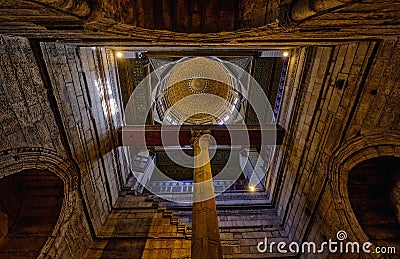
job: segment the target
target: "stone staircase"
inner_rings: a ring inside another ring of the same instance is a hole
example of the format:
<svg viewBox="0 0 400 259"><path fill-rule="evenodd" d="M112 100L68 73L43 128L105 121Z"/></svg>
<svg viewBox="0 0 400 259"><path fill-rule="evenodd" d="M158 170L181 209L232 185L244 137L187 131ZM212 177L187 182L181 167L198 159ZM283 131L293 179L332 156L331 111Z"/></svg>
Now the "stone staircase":
<svg viewBox="0 0 400 259"><path fill-rule="evenodd" d="M281 221L277 214L277 211L266 203L267 195L262 192L227 192L220 195L216 198L216 202L218 210L218 217L222 247L223 258L251 259L249 258L296 258L296 254L288 253L284 254L276 252L276 246L273 252L260 253L257 248L258 243L263 241L266 237L269 243L274 242L276 244L280 242L290 243L290 238L281 223ZM192 224L192 212L189 205L184 204L180 204L163 200L154 196L153 200L159 200L161 205L166 206L173 210L174 215L179 217L180 222L191 228Z"/></svg>
<svg viewBox="0 0 400 259"><path fill-rule="evenodd" d="M183 234L187 239L191 239L192 235L192 230L188 229L188 226L185 224L181 224L180 222L180 218L176 216L174 216L172 211L168 210L167 210L166 206L160 206L158 201L154 201L152 205L154 207L157 209L157 212L161 212L163 218L169 218L170 220L170 224L175 225L176 225L177 229L177 232Z"/></svg>
<svg viewBox="0 0 400 259"><path fill-rule="evenodd" d="M184 258L190 258L190 246L192 233L185 224L181 224L179 218L173 215L172 211L167 210L165 206L161 206L158 202L146 196L138 195L134 195L126 192L121 195L107 219L98 232L96 240L92 242L86 254L85 258Z"/></svg>
<svg viewBox="0 0 400 259"><path fill-rule="evenodd" d="M190 228L191 222L191 210L173 212L156 199L145 195L136 195L126 192L121 195L107 219L98 232L96 240L92 242L84 258L143 258L147 259L190 258L192 232ZM262 253L257 252L257 244L266 237L272 242L289 242L287 235L281 226L274 210L270 209L246 209L242 210L228 209L219 210L219 219L224 258L295 258L294 254Z"/></svg>

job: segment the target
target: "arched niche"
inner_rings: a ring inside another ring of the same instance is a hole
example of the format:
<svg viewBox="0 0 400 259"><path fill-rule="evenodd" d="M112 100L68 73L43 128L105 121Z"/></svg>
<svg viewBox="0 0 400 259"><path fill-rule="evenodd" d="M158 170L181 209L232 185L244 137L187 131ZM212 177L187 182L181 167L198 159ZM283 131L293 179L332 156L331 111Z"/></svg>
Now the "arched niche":
<svg viewBox="0 0 400 259"><path fill-rule="evenodd" d="M397 246L396 250L400 250L400 196L399 192L400 186L400 158L392 156L383 156L366 160L358 164L350 170L348 178L348 190L350 203L360 226L366 234L372 243L381 246Z"/></svg>
<svg viewBox="0 0 400 259"><path fill-rule="evenodd" d="M62 203L61 208L58 214L57 221L50 234L41 249L38 258L43 258L47 257L50 250L58 246L63 241L61 237L65 236L70 219L74 214L74 210L81 205L76 202L80 200L77 187L78 185L78 167L71 161L69 159L58 153L48 149L40 147L29 147L24 148L19 148L0 151L0 180L4 179L9 176L23 172L35 171L38 172L46 172L53 175L62 181ZM3 220L3 226L5 221ZM5 213L3 213L3 218Z"/></svg>
<svg viewBox="0 0 400 259"><path fill-rule="evenodd" d="M333 208L337 214L337 221L339 225L335 226L342 228L331 230L336 231L343 230L347 232L348 236L347 240L356 241L360 243L371 242L374 246L378 245L373 243L371 237L364 230L357 217L350 201L349 194L349 176L353 168L357 168L357 166L366 161L382 157L392 157L394 160L400 158L400 134L395 132L391 133L384 132L370 133L366 132L365 135L350 140L337 150L335 150L329 161L328 171L330 187L333 195Z"/></svg>
<svg viewBox="0 0 400 259"><path fill-rule="evenodd" d="M14 174L8 176L0 179L0 224L2 231L0 239L0 258L37 258L42 248L53 231L60 215L64 194L63 185L63 181L53 173L47 171L30 169Z"/></svg>

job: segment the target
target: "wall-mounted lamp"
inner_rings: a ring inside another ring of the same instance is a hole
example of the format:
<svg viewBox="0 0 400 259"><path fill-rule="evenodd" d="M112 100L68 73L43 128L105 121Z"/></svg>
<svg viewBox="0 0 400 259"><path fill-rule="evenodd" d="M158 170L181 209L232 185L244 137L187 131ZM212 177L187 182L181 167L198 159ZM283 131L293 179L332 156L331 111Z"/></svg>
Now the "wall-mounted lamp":
<svg viewBox="0 0 400 259"><path fill-rule="evenodd" d="M282 54L283 57L289 57L289 52L288 51L284 51Z"/></svg>
<svg viewBox="0 0 400 259"><path fill-rule="evenodd" d="M123 53L121 51L117 51L116 54L117 58L122 58L123 57Z"/></svg>

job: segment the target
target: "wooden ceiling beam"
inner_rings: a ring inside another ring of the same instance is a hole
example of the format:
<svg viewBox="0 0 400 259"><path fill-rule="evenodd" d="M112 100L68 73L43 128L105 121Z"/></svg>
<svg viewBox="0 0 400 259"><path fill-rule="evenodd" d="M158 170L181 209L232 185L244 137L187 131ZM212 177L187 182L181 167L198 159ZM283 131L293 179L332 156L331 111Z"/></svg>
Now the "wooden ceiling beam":
<svg viewBox="0 0 400 259"><path fill-rule="evenodd" d="M281 126L273 124L268 125L264 125L261 127L258 125L230 125L229 129L224 125L188 125L176 126L170 125L161 127L160 125L126 126L118 129L119 146L178 146L189 146L191 139L191 129L200 130L210 129L212 135L219 146L227 146L244 145L259 146L260 144L281 145L284 137L285 131ZM179 138L179 143L175 140Z"/></svg>

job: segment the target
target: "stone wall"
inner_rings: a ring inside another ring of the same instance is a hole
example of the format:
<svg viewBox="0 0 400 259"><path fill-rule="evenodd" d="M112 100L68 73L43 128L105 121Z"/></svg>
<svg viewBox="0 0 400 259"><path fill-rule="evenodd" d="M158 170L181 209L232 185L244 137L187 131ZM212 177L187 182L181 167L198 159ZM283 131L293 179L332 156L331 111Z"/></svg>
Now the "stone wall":
<svg viewBox="0 0 400 259"><path fill-rule="evenodd" d="M361 237L356 234L362 232L350 207L343 208L343 200L348 199L342 186L347 184L347 180L341 167L332 167L332 163L337 158L345 162L345 155L338 150L347 147L347 156L368 145L391 145L386 148L378 148L365 151L365 159L372 156L396 155L395 146L399 124L398 98L399 94L399 78L394 69L398 64L400 56L398 39L379 42L355 42L341 45L299 49L294 54L285 91L285 97L279 122L287 131L287 135L272 168L277 173L281 172L282 181L277 201L278 214L282 219L290 240L321 242L327 239L336 239L336 231L343 230L348 232L350 240L365 240L365 234ZM293 62L300 59L306 62L301 66L293 66ZM347 211L348 216L353 220L343 219L342 211ZM352 160L350 167L363 160ZM335 195L339 190L340 196Z"/></svg>
<svg viewBox="0 0 400 259"><path fill-rule="evenodd" d="M336 167L331 168L327 168L327 173L332 175L331 187L327 189L328 194L323 197L318 208L318 215L314 224L315 229L322 225L326 229L330 229L327 235L332 236L337 229L341 227L348 232L354 232L354 239L365 241L365 237L357 226L357 221L353 221L354 214L350 208L344 209L346 216L344 218L342 213L343 205L343 200L347 200L347 189L339 182L343 181L347 185L347 175L350 169L359 163L370 158L382 156L400 156L397 139L398 141L399 117L398 100L400 92L399 83L399 77L395 67L399 67L400 55L400 47L398 39L391 41L384 41L378 46L375 57L372 61L369 73L366 77L362 87L359 91L359 100L357 105L353 110L353 114L346 126L348 127L344 138L347 140L341 145L345 146L348 143L352 143L352 151L341 154L337 151L334 157L347 156L348 161L347 165L343 165L345 169L340 169ZM342 222L347 217L350 225L349 229L338 221L341 218ZM333 191L333 197L329 199L329 189ZM355 159L350 159L358 153L361 154ZM309 238L313 238L315 231ZM372 148L367 149L368 145ZM339 192L342 197L338 196Z"/></svg>
<svg viewBox="0 0 400 259"><path fill-rule="evenodd" d="M120 189L126 180L127 167L124 148L114 149L116 141L115 130L122 122L119 97L112 53L104 49L81 48L55 44L44 44L40 46L35 42L22 38L1 36L0 41L0 73L2 93L0 97L1 114L0 119L0 178L27 169L45 169L59 176L64 182L64 197L63 206L55 228L42 249L41 256L64 257L80 256L96 232L102 225L118 197Z"/></svg>
<svg viewBox="0 0 400 259"><path fill-rule="evenodd" d="M60 112L62 121L71 150L72 156L79 167L81 175L81 187L84 197L95 232L102 226L118 196L122 186L126 183L127 176L129 172L126 161L124 148L117 148L116 129L122 125L122 108L115 72L115 66L112 51L104 49L80 48L74 46L51 43L41 44L50 79L54 89L54 93Z"/></svg>
<svg viewBox="0 0 400 259"><path fill-rule="evenodd" d="M43 147L65 154L65 150L63 146L59 131L48 97L48 92L43 82L34 56L29 43L27 39L12 37L6 37L0 36L0 67L0 79L1 85L0 106L1 113L0 118L1 131L0 136L1 140L0 145L1 150L30 146L33 147Z"/></svg>
<svg viewBox="0 0 400 259"><path fill-rule="evenodd" d="M41 251L41 256L66 257L73 255L80 256L80 250L75 248L80 246L85 249L85 245L91 238L77 190L77 173L72 162L68 160L66 151L55 115L55 110L50 100L51 88L43 82L38 64L30 44L27 39L15 37L15 38L1 36L0 41L0 83L1 87L0 102L1 109L0 120L0 178L29 169L42 169L53 173L63 180L64 188L62 208L56 225L49 236ZM67 247L73 247L72 251ZM7 195L5 192L0 195Z"/></svg>
<svg viewBox="0 0 400 259"><path fill-rule="evenodd" d="M280 219L278 218L274 209L269 209L255 208L253 209L227 210L218 210L218 214L223 252L224 258L274 258L280 256L275 247L271 253L268 249L265 253L260 253L257 247L260 242L264 242L266 237L270 245L273 242L277 243L282 242L289 243L288 235L287 233L280 224ZM291 253L284 255L288 257L294 256L294 254ZM260 246L261 250L265 246Z"/></svg>

